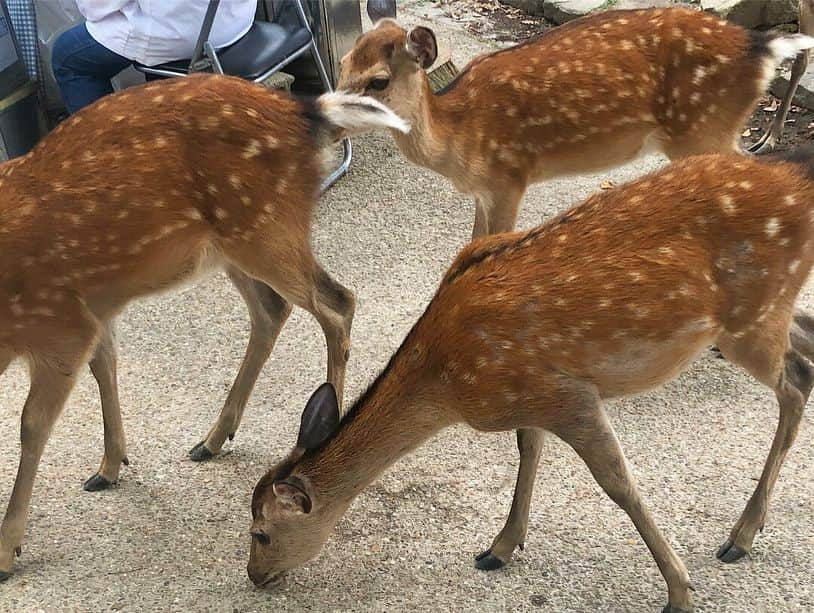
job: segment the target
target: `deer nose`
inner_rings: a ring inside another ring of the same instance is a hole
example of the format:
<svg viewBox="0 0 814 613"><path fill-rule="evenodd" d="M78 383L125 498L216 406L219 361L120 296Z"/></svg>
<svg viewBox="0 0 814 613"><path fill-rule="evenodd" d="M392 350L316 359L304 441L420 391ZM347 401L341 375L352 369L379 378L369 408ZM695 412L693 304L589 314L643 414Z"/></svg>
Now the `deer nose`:
<svg viewBox="0 0 814 613"><path fill-rule="evenodd" d="M247 565L247 573L251 581L257 586L262 586L265 582L267 575L265 572L261 572L257 569L252 567L252 565Z"/></svg>

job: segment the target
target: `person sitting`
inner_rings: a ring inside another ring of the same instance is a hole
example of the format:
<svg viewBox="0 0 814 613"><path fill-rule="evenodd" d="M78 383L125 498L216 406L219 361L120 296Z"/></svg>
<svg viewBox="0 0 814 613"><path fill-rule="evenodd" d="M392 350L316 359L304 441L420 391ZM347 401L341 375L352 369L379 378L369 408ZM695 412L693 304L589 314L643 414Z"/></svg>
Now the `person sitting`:
<svg viewBox="0 0 814 613"><path fill-rule="evenodd" d="M52 66L57 83L69 114L114 91L110 79L135 62L149 66L191 57L209 4L208 0L77 0L78 7L86 21L78 24L61 34L55 42L52 52ZM210 40L215 48L223 48L237 41L247 33L254 19L258 2L250 0L222 0L215 15Z"/></svg>

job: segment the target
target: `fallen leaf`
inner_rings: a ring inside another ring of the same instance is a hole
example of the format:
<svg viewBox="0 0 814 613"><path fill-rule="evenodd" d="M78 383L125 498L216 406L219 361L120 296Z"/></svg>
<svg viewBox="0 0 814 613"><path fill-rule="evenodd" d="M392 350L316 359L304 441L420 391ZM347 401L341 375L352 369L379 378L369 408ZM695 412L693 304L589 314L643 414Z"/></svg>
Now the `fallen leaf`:
<svg viewBox="0 0 814 613"><path fill-rule="evenodd" d="M774 112L778 109L779 105L777 100L772 100L771 104L768 106L763 108L762 110L766 112Z"/></svg>
<svg viewBox="0 0 814 613"><path fill-rule="evenodd" d="M608 190L613 188L615 185L614 181L610 180L604 180L600 185L600 189L604 190Z"/></svg>

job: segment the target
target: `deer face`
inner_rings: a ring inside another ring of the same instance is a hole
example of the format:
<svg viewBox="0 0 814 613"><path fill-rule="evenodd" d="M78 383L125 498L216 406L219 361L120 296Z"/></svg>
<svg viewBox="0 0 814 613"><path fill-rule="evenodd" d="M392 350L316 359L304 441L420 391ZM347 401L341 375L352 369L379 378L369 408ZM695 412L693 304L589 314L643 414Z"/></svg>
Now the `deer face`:
<svg viewBox="0 0 814 613"><path fill-rule="evenodd" d="M304 563L317 554L347 505L342 503L334 504L325 497L319 497L309 479L297 473L296 462L305 452L318 448L332 435L339 423L338 401L333 386L326 382L313 394L303 413L297 445L288 458L270 470L257 484L253 494L250 556L247 570L250 578L258 586L276 584L285 572Z"/></svg>
<svg viewBox="0 0 814 613"><path fill-rule="evenodd" d="M374 28L360 37L351 51L341 59L338 89L368 95L390 106L398 113L402 112L409 117L417 97L423 90L421 80L426 78L421 72L432 65L437 56L437 46L435 36L429 28L417 27L408 32L392 19L381 19Z"/></svg>

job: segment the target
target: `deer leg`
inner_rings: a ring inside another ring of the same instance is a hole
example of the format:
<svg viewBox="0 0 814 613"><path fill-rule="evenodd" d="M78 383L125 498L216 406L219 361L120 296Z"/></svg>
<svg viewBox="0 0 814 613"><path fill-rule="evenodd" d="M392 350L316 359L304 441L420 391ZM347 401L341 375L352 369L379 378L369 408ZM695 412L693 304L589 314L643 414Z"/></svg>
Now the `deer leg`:
<svg viewBox="0 0 814 613"><path fill-rule="evenodd" d="M322 327L326 338L328 357L327 380L334 385L341 408L343 399L345 372L350 350L350 334L355 308L355 298L352 292L331 278L322 268L317 265L314 291L312 295L312 302L309 308Z"/></svg>
<svg viewBox="0 0 814 613"><path fill-rule="evenodd" d="M98 491L106 489L117 482L121 465L129 463L126 454L126 442L122 423L117 383L117 355L114 324L110 321L102 330L94 355L89 363L90 369L97 382L100 394L103 416L104 438L104 454L99 470L83 484L85 491Z"/></svg>
<svg viewBox="0 0 814 613"><path fill-rule="evenodd" d="M476 196L475 201L475 218L472 233L472 240L489 234L488 210L483 198L479 196Z"/></svg>
<svg viewBox="0 0 814 613"><path fill-rule="evenodd" d="M805 405L814 383L814 374L811 367L793 347L785 353L782 371L775 387L775 393L778 400L780 412L778 425L768 458L757 486L738 521L733 528L728 539L718 550L716 555L722 562L733 562L750 552L756 532L762 529L766 518L770 496L787 453L796 438Z"/></svg>
<svg viewBox="0 0 814 613"><path fill-rule="evenodd" d="M509 562L516 547L523 548L528 526L528 519L535 478L544 439L544 431L532 428L517 429L517 444L520 455L520 460L515 490L508 518L503 528L493 541L491 547L475 557L475 567L481 570L494 570L502 567Z"/></svg>
<svg viewBox="0 0 814 613"><path fill-rule="evenodd" d="M807 70L809 60L807 52L801 52L794 61L790 78L788 90L782 100L780 106L776 112L770 127L755 144L748 148L749 153L760 154L772 152L783 133L786 120L800 81Z"/></svg>
<svg viewBox="0 0 814 613"><path fill-rule="evenodd" d="M238 270L231 268L227 271L232 282L243 298L248 308L251 321L251 332L246 352L238 373L218 418L204 439L189 451L190 459L197 461L207 460L219 453L227 437L231 440L240 424L244 410L257 379L272 350L278 336L292 309L289 303L268 286L247 276Z"/></svg>
<svg viewBox="0 0 814 613"><path fill-rule="evenodd" d="M345 370L350 350L350 333L355 307L355 299L353 293L331 278L315 260L309 249L304 251L302 243L290 247L291 251L278 258L271 257L274 249L264 242L248 242L225 245L224 253L234 265L272 288L286 300L310 312L317 319L325 335L328 352L327 379L334 385L340 404L343 397Z"/></svg>
<svg viewBox="0 0 814 613"><path fill-rule="evenodd" d="M814 318L807 314L801 311L797 311L794 316L792 325L790 329L790 340L792 347L810 361L814 361Z"/></svg>
<svg viewBox="0 0 814 613"><path fill-rule="evenodd" d="M691 610L693 606L689 576L683 563L674 551L655 523L650 512L641 497L613 429L597 400L595 405L573 413L575 420L559 425L554 432L573 448L585 462L597 482L611 499L628 514L653 556L667 584L669 601L663 611L673 613Z"/></svg>
<svg viewBox="0 0 814 613"><path fill-rule="evenodd" d="M79 360L50 360L33 358L31 362L31 385L21 418L21 452L17 475L4 519L0 528L0 580L6 579L10 574L15 554L19 555L29 512L31 495L39 462L53 426L75 382L78 369L85 360L85 353L81 350Z"/></svg>

